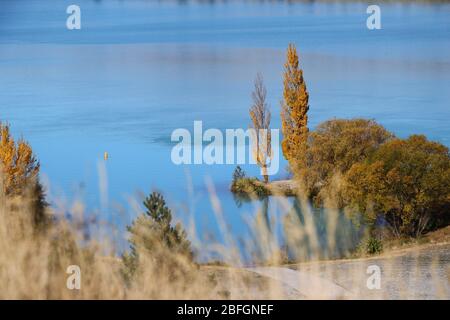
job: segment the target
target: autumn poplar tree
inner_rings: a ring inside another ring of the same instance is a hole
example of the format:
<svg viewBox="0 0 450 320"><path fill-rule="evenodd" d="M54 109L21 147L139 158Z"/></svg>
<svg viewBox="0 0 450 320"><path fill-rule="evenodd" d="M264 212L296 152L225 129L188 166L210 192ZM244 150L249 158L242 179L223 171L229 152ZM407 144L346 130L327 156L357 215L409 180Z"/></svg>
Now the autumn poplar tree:
<svg viewBox="0 0 450 320"><path fill-rule="evenodd" d="M266 184L268 181L267 167L271 157L271 137L270 128L271 114L266 99L267 91L264 85L262 75L258 73L254 83L254 90L252 94L253 103L249 111L252 122L253 129L255 130L255 134L253 148L254 157L257 163L261 167L264 180Z"/></svg>
<svg viewBox="0 0 450 320"><path fill-rule="evenodd" d="M45 220L45 212L46 203L43 188L39 181L39 172L40 166L34 154L30 145L24 140L20 140L16 143L10 133L10 129L9 125L0 123L0 166L1 190L2 194L9 198L16 197L26 197L26 199L31 205L31 209L33 213L33 223L42 225Z"/></svg>
<svg viewBox="0 0 450 320"><path fill-rule="evenodd" d="M308 132L307 121L308 123L309 96L304 79L302 70L299 65L299 59L295 45L289 44L287 52L286 62L284 66L284 86L282 106L281 110L282 130L283 136L282 147L283 153L292 168L297 166L305 151Z"/></svg>

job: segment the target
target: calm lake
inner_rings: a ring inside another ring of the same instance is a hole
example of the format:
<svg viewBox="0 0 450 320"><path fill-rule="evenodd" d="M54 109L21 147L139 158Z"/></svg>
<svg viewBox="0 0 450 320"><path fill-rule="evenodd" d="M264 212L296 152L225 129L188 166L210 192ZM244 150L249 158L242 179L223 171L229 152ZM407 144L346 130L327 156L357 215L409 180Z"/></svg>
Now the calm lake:
<svg viewBox="0 0 450 320"><path fill-rule="evenodd" d="M193 165L177 166L172 163L170 135L178 127L192 131L194 120L202 120L204 129L248 128L253 80L258 71L263 74L273 115L272 127L280 127L279 111L282 94L282 76L285 50L289 42L297 44L310 96L310 128L329 118L367 117L375 119L401 138L419 132L450 147L450 4L381 4L382 30L367 30L366 3L339 4L310 3L299 4L234 1L202 4L182 2L76 0L81 9L82 30L66 30L66 8L75 1L40 0L32 1L2 0L0 7L0 119L9 122L15 135L24 137L31 143L41 163L42 178L48 189L49 199L53 206L70 208L74 200L81 199L89 209L108 221L123 226L131 221L135 199L154 190L162 191L179 220L187 224L194 216L197 237L204 242L221 235L205 182L212 181L222 207L225 224L236 239L249 233L247 224L257 213L258 203L245 203L239 207L228 190L235 165ZM272 198L269 204L270 219L279 219L287 211ZM242 166L248 175L258 175L259 171L254 165ZM286 178L286 161L282 159L279 174L273 178ZM118 207L122 207L129 213L121 217ZM109 152L109 160L103 161L104 151Z"/></svg>

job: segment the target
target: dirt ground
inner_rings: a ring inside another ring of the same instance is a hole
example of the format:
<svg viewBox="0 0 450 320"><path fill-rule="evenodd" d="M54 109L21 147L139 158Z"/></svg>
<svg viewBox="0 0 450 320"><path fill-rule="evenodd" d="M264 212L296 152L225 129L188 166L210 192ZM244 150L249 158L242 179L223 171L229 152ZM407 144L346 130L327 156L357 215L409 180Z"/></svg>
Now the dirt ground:
<svg viewBox="0 0 450 320"><path fill-rule="evenodd" d="M223 298L238 299L450 299L450 242L437 244L432 243L392 250L382 255L368 258L311 262L274 267L248 268L207 267L203 269L209 273L222 288ZM368 273L368 268L374 266L380 271L380 287L370 289L367 285L368 279L373 275L373 271Z"/></svg>

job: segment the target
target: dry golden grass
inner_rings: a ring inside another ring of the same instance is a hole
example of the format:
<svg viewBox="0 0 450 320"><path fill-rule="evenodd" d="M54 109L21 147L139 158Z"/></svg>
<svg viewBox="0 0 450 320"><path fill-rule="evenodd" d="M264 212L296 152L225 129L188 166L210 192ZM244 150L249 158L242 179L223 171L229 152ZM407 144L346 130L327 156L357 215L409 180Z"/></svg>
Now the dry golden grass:
<svg viewBox="0 0 450 320"><path fill-rule="evenodd" d="M187 229L197 249L220 256L227 266L203 266L175 254L163 246L151 252L140 251L140 268L133 280L126 282L121 272L122 262L117 255L112 235L107 226L97 222L91 222L89 228L96 234L86 237L86 224L79 223L85 214L82 204L76 202L67 209L53 209L51 213L58 219L45 230L36 230L30 220L31 214L27 200L22 198L9 199L0 194L0 288L0 299L239 299L328 298L326 288L318 287L315 281L303 282L300 287L248 271L239 255L237 242L230 235L224 222L222 208L213 186L209 184L210 197L220 226L225 237L225 244L210 243L202 244L195 240L195 231ZM333 257L333 251L337 244L337 211L328 210L328 253L324 255L319 248L317 231L314 226L313 213L304 198L300 201L305 219L301 222L291 215L285 222L286 242L297 251L296 256L311 260ZM249 222L254 239L243 245L246 251L254 254L261 265L282 266L287 259L276 237L259 211L255 219ZM340 278L350 297L356 292L356 297L365 297L366 270L360 265L346 267L349 273L338 272L335 279L336 268L324 268L320 263L295 265L295 269L333 281ZM78 265L81 270L81 290L69 290L66 285L69 275L66 271L69 265ZM394 281L396 277L387 275L400 272L396 265L386 264L386 278ZM278 200L286 212L292 210L291 205L282 198ZM390 298L385 291L377 295L372 292L368 298ZM154 256L165 257L170 262L176 261L176 268L170 263L162 263ZM73 218L68 222L59 212L69 212ZM445 287L439 291L439 297L449 298ZM410 288L398 289L409 298ZM415 271L421 272L419 262Z"/></svg>
<svg viewBox="0 0 450 320"><path fill-rule="evenodd" d="M44 230L39 230L34 227L31 219L30 204L22 197L10 198L0 195L0 288L0 299L202 299L253 298L259 296L262 287L268 292L276 292L267 288L271 280L260 281L260 276L235 268L214 268L202 267L180 255L175 255L165 247L156 248L150 253L145 251L139 252L140 270L130 282L125 281L122 272L123 265L115 250L111 237L104 234L87 238L85 232L86 224L80 222L84 213L82 204L76 202L68 209L58 209L74 217L68 222L56 209L49 213L55 215L54 223ZM66 283L70 274L65 272L70 265L79 265L81 272L81 290L68 290ZM164 256L170 262L176 261L176 269L169 263L155 262L155 256ZM102 229L102 224L88 226L92 229Z"/></svg>

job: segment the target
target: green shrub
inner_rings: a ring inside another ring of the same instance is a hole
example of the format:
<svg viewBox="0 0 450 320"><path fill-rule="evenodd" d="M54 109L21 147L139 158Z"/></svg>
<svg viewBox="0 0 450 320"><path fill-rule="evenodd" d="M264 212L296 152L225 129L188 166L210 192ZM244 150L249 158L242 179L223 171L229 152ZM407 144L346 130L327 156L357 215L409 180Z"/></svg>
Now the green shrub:
<svg viewBox="0 0 450 320"><path fill-rule="evenodd" d="M379 254L383 251L383 245L382 241L376 238L372 237L371 237L366 241L365 246L365 252L370 255Z"/></svg>
<svg viewBox="0 0 450 320"><path fill-rule="evenodd" d="M232 183L230 188L233 193L241 198L241 200L248 200L256 198L263 198L269 195L269 193L267 189L264 185L259 179L252 177L246 177L245 173L240 166L237 166L235 170L234 170Z"/></svg>
<svg viewBox="0 0 450 320"><path fill-rule="evenodd" d="M266 187L265 187L263 182L256 178L249 178L241 178L234 182L231 187L231 191L236 194L244 196L248 196L250 198L257 198L262 199L270 194Z"/></svg>

